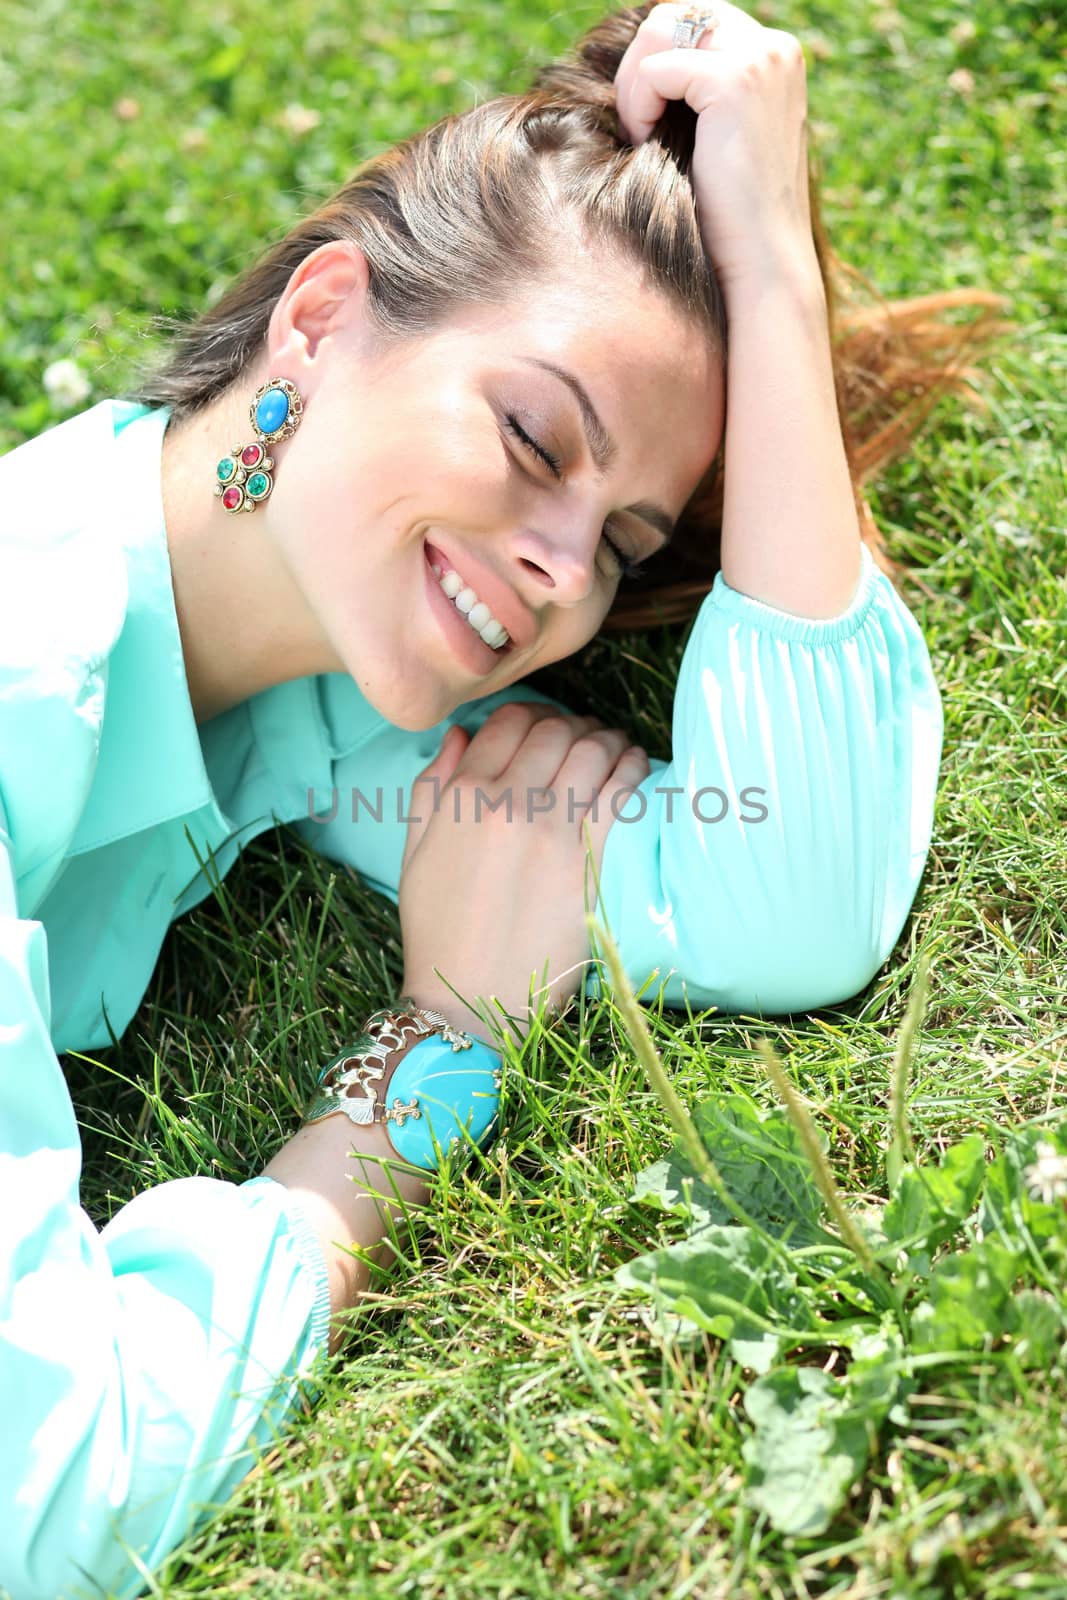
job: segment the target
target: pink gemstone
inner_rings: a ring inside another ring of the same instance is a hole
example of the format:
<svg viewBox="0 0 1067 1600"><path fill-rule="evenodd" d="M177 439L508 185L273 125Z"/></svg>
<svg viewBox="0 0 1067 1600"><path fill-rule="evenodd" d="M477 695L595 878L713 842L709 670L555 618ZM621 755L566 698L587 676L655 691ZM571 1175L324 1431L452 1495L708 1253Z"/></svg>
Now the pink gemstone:
<svg viewBox="0 0 1067 1600"><path fill-rule="evenodd" d="M250 444L242 451L241 458L242 464L246 467L251 468L257 466L263 457L263 452L262 447L257 444Z"/></svg>
<svg viewBox="0 0 1067 1600"><path fill-rule="evenodd" d="M232 511L239 507L243 499L243 492L239 487L233 486L226 490L222 498L225 508Z"/></svg>

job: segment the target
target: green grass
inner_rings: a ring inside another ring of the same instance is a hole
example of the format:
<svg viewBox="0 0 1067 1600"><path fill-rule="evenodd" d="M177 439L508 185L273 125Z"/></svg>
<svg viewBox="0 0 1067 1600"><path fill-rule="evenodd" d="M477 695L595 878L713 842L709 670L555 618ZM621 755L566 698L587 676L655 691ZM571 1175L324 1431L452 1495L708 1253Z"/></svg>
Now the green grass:
<svg viewBox="0 0 1067 1600"><path fill-rule="evenodd" d="M998 1351L928 1370L902 1425L885 1432L852 1499L818 1539L782 1535L745 1497L746 1377L724 1343L614 1283L614 1269L683 1235L678 1220L630 1202L635 1175L666 1152L673 1132L613 1005L578 1011L508 1063L505 1130L479 1173L450 1184L360 1313L320 1405L158 1577L158 1595L513 1597L839 1597L894 1600L1067 1596L1067 1381L1062 1363L1022 1374ZM1067 869L1064 467L1067 334L1063 289L1067 188L1067 19L1053 0L904 0L899 7L781 0L758 13L806 39L827 223L837 248L890 294L976 284L1009 295L1019 332L992 360L984 415L945 402L914 452L876 485L875 507L890 543L927 587L903 589L929 640L947 720L931 859L892 961L848 1006L771 1021L650 1011L646 1019L679 1096L690 1106L723 1089L777 1105L757 1041L770 1040L825 1138L837 1183L854 1207L882 1198L893 1052L921 951L931 953L930 993L912 1064L906 1116L920 1160L932 1164L951 1141L1063 1115ZM0 450L61 419L41 387L49 362L74 357L99 397L121 393L157 310L190 313L365 156L442 114L523 83L599 12L522 0L430 0L420 8L308 0L270 11L234 0L139 0L122 8L0 0L0 163L6 292L0 301ZM86 1139L85 1200L101 1221L143 1185L196 1172L246 1178L292 1129L315 1068L401 978L398 924L390 906L282 834L257 840L212 900L170 931L151 989L119 1048L67 1064ZM655 755L666 755L680 634L600 641L543 681L574 705L630 727ZM295 103L322 117L302 136L282 131L277 112Z"/></svg>

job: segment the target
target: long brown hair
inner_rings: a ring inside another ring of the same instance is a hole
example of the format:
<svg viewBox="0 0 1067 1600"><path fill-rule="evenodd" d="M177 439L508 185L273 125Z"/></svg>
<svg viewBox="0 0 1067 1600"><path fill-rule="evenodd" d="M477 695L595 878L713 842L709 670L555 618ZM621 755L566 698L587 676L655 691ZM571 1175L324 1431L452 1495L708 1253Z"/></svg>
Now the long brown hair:
<svg viewBox="0 0 1067 1600"><path fill-rule="evenodd" d="M728 333L722 299L702 242L689 175L697 116L682 102L670 103L651 137L635 149L620 132L613 81L623 55L652 2L613 12L587 31L570 56L541 69L527 94L502 96L439 122L362 165L339 191L271 248L214 306L191 325L159 320L178 335L158 370L146 373L130 392L137 401L170 407L175 421L202 408L239 380L261 351L272 311L295 268L318 246L340 239L357 243L369 261L368 315L383 343L430 332L468 304L500 305L532 289L554 270L569 228L638 266L646 280L725 349ZM818 215L817 185L812 181L814 233L831 315L839 409L864 537L883 569L896 572L864 499L863 484L904 449L940 392L967 387L973 375L965 360L994 326L998 297L969 290L840 312L837 295L854 278L833 254ZM646 563L646 577L621 585L604 627L631 628L687 618L695 611L720 566L721 474L716 462L685 508L668 551ZM959 304L978 309L978 318L962 328L945 315Z"/></svg>

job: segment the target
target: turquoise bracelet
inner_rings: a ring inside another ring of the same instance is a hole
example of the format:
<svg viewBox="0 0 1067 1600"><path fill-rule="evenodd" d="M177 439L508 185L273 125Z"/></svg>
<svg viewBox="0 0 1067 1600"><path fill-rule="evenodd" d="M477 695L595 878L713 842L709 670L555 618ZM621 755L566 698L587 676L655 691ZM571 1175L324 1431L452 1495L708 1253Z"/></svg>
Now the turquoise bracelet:
<svg viewBox="0 0 1067 1600"><path fill-rule="evenodd" d="M437 1145L444 1154L457 1142L469 1140L484 1149L495 1134L499 1108L500 1054L447 1021L439 1012L418 1006L408 997L402 997L397 1006L372 1013L355 1044L338 1054L320 1071L317 1090L304 1117L309 1124L335 1114L345 1114L354 1125L383 1124L392 1147L400 1159L430 1172L439 1168Z"/></svg>

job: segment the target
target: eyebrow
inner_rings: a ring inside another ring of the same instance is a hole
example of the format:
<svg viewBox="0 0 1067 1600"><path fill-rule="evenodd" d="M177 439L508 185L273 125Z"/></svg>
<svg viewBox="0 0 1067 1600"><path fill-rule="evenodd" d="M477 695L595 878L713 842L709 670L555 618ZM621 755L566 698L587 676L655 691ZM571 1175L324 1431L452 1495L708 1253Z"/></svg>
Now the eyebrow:
<svg viewBox="0 0 1067 1600"><path fill-rule="evenodd" d="M546 360L530 357L519 357L527 364L534 365L554 375L570 389L579 406L586 438L594 462L602 476L618 457L618 446L606 429L584 386L574 374ZM640 501L623 508L626 512L636 515L656 529L669 543L676 529L676 522L664 509L649 501Z"/></svg>

